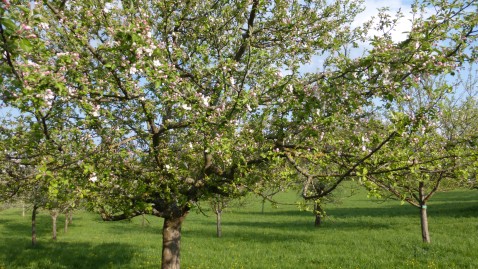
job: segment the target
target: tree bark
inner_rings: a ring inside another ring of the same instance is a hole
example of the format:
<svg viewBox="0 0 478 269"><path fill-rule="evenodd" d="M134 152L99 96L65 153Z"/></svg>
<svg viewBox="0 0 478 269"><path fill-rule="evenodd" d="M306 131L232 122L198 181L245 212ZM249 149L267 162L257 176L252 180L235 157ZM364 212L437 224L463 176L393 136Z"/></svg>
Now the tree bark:
<svg viewBox="0 0 478 269"><path fill-rule="evenodd" d="M72 224L73 222L73 211L69 211L71 212L68 212L68 224Z"/></svg>
<svg viewBox="0 0 478 269"><path fill-rule="evenodd" d="M322 222L322 219L323 211L321 207L318 203L314 203L314 207L315 221L315 227L320 227Z"/></svg>
<svg viewBox="0 0 478 269"><path fill-rule="evenodd" d="M37 242L36 229L36 218L38 207L35 203L33 206L32 215L32 234L32 246L35 246Z"/></svg>
<svg viewBox="0 0 478 269"><path fill-rule="evenodd" d="M427 209L427 208L426 204L422 204L420 209L421 217L421 222L422 238L424 243L431 243L430 238L428 226Z"/></svg>
<svg viewBox="0 0 478 269"><path fill-rule="evenodd" d="M64 229L64 233L66 234L68 230L69 220L68 212L65 213Z"/></svg>
<svg viewBox="0 0 478 269"><path fill-rule="evenodd" d="M425 195L424 192L424 184L423 182L419 182L419 195L421 222L422 239L424 243L430 243L430 238L428 226L427 208Z"/></svg>
<svg viewBox="0 0 478 269"><path fill-rule="evenodd" d="M222 235L222 226L221 219L222 211L223 210L220 209L216 210L216 215L217 237L221 237Z"/></svg>
<svg viewBox="0 0 478 269"><path fill-rule="evenodd" d="M169 217L165 217L163 227L163 234L162 265L162 269L180 269L180 250L181 230L181 226L187 214L187 212L181 216L177 217L173 216Z"/></svg>
<svg viewBox="0 0 478 269"><path fill-rule="evenodd" d="M51 210L50 213L52 220L52 238L53 240L57 240L57 218L59 213L58 210Z"/></svg>

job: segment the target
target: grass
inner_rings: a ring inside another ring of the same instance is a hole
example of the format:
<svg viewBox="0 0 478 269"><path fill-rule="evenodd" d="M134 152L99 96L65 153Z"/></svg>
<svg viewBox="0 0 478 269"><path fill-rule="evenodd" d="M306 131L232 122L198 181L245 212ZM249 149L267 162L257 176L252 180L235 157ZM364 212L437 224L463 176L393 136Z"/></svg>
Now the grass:
<svg viewBox="0 0 478 269"><path fill-rule="evenodd" d="M320 229L313 226L314 219L310 212L299 211L295 206L266 207L265 213L261 213L260 201L250 198L244 206L230 208L223 215L223 238L215 238L215 216L208 212L209 217L191 212L183 226L181 258L183 268L458 268L478 268L478 191L462 190L438 194L429 204L429 221L432 243L428 245L421 244L418 209L392 201L380 203L371 201L361 192L343 199L340 204L326 206L328 216ZM38 218L38 247L30 247L30 217L21 217L21 209L9 209L0 212L0 268L159 268L161 252L161 219L149 216L144 227L141 218L119 222L104 222L96 215L86 212L77 212L73 223L66 234L60 229L57 243L51 240L49 213L42 211ZM281 194L280 199L287 202L295 202L297 198L294 193Z"/></svg>

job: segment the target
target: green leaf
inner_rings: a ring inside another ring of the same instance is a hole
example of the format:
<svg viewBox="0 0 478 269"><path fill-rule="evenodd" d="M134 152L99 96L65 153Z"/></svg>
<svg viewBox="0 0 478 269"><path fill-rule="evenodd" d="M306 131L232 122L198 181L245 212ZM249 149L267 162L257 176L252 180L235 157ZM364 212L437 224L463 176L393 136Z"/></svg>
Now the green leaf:
<svg viewBox="0 0 478 269"><path fill-rule="evenodd" d="M8 29L12 30L16 30L17 28L16 24L11 20L7 18L4 17L0 19L1 24L5 26Z"/></svg>
<svg viewBox="0 0 478 269"><path fill-rule="evenodd" d="M31 43L28 39L20 39L18 43L19 47L23 50L27 52L30 52L31 51L33 47Z"/></svg>

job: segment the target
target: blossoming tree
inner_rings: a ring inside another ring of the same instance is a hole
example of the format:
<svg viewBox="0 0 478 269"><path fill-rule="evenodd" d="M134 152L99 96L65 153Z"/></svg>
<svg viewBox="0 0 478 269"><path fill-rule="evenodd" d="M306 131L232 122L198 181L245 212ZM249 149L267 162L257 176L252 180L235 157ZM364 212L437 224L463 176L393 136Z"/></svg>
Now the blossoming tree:
<svg viewBox="0 0 478 269"><path fill-rule="evenodd" d="M366 165L362 166L364 170L362 174L364 184L373 192L377 192L383 196L393 196L420 209L421 229L423 242L427 243L431 242L428 226L427 206L433 195L439 191L447 190L463 186L471 179L475 177L476 163L478 159L477 147L478 143L478 134L476 130L477 115L476 88L477 84L471 80L465 83L457 83L454 87L455 95L465 95L465 97L457 100L455 96L448 96L442 91L440 96L435 96L434 88L443 86L443 81L424 80L419 88L407 91L410 97L399 109L414 123L399 137L390 142L382 151L371 158ZM435 111L425 114L421 111Z"/></svg>
<svg viewBox="0 0 478 269"><path fill-rule="evenodd" d="M346 0L330 1L271 1L253 0L231 1L93 1L46 1L26 6L3 0L1 32L4 68L2 97L14 107L39 99L35 95L54 96L71 105L70 114L57 115L58 119L68 118L89 143L77 154L86 157L81 164L84 179L89 178L89 195L92 207L96 208L106 220L124 219L147 213L164 218L162 268L179 268L181 225L194 202L219 194L227 197L253 187L263 172L280 173L284 167L304 178L304 195L311 197L310 184L316 176L303 167L317 162L324 167L333 157L346 155L352 158L329 166L335 170L324 178L338 176L330 191L367 159L392 139L402 123L390 127L390 134L384 137L365 137L358 126L367 114L367 109L380 99L384 106L403 97L403 88L412 87L420 75L452 70L451 62L461 62L474 54L468 48L474 37L477 16L474 1L450 3L430 1L416 6L415 13L422 14L420 7L435 6L437 12L429 17L415 17L408 41L395 44L388 31L394 21L383 15L376 28L383 32L370 40L371 49L361 57L350 57L346 50L366 41L366 30L369 26L353 28L349 26L361 9L360 2ZM326 66L316 72L299 72L300 68L314 57L322 57ZM367 148L354 142L362 137ZM347 129L357 130L350 134Z"/></svg>

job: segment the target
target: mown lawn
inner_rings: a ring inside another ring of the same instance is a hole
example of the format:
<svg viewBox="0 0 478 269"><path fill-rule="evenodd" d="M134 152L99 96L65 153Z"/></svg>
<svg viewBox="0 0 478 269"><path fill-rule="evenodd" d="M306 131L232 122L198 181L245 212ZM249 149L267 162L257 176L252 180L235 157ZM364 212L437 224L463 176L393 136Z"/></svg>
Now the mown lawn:
<svg viewBox="0 0 478 269"><path fill-rule="evenodd" d="M207 216L191 211L183 227L182 250L182 268L406 268L478 268L478 191L463 190L437 194L429 204L429 218L432 243L428 245L421 244L421 239L418 210L408 205L401 206L398 201L373 202L362 192L343 198L340 204L326 206L328 217L320 229L313 226L314 219L310 212L299 211L294 205L266 206L265 212L261 214L261 203L256 199L250 198L240 207L232 207L223 214L223 238L215 238L215 215L206 210ZM97 215L86 212L77 212L67 234L62 229L63 218L59 219L59 235L56 243L51 240L49 212L42 211L39 217L38 246L30 247L30 217L21 217L21 210L16 208L0 211L0 268L159 268L161 252L161 219L149 216L143 227L141 216L130 221L114 222L103 222ZM293 203L298 200L294 192L279 196L284 203Z"/></svg>

